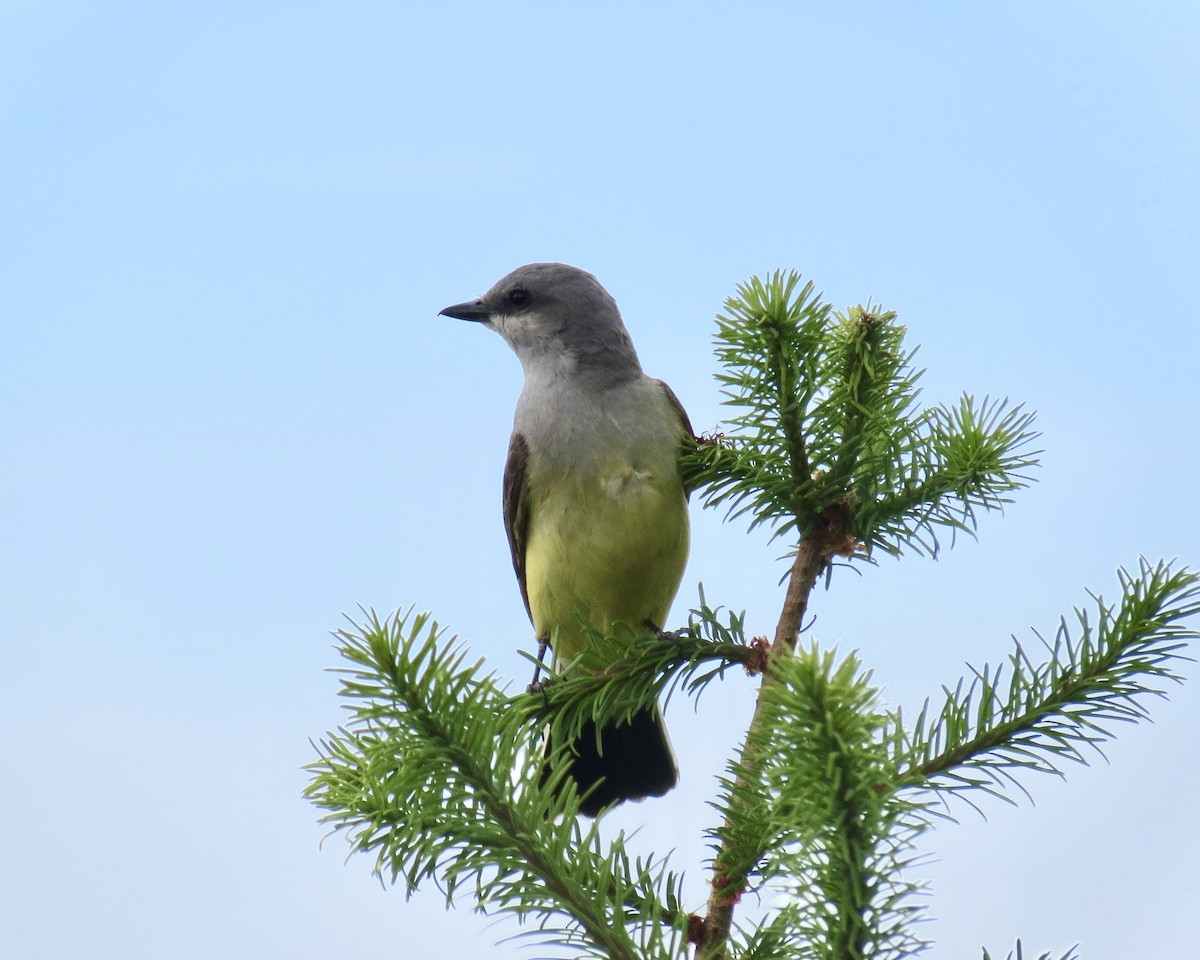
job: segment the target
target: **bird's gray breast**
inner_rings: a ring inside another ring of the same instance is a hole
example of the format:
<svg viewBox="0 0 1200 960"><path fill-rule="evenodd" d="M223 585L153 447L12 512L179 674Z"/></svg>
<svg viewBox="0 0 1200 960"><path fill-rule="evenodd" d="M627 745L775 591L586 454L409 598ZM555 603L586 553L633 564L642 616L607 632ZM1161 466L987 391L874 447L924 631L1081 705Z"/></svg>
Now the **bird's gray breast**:
<svg viewBox="0 0 1200 960"><path fill-rule="evenodd" d="M652 476L675 471L681 432L660 384L643 376L615 386L599 389L563 382L545 384L527 383L518 405L513 428L527 440L532 468L540 475L592 477L618 484L635 482L642 473Z"/></svg>

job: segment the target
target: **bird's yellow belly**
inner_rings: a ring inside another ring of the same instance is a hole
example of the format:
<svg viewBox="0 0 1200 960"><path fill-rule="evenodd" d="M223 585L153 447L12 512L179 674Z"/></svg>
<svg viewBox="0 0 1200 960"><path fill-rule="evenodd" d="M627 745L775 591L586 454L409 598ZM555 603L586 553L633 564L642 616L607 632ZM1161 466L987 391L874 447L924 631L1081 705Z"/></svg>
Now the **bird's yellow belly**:
<svg viewBox="0 0 1200 960"><path fill-rule="evenodd" d="M536 508L531 515L525 559L526 582L533 621L538 636L553 639L557 659L574 657L586 640L578 622L581 614L592 627L608 632L643 631L651 626L663 628L686 563L689 533L685 498L677 476L661 477L627 468L588 481L572 477L547 486L554 495L535 497Z"/></svg>

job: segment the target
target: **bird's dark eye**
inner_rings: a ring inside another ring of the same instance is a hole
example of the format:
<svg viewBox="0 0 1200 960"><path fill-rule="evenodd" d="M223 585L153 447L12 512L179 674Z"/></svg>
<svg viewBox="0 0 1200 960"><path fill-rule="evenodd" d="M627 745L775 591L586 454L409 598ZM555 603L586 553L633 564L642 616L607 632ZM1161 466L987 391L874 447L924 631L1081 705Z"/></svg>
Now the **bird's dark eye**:
<svg viewBox="0 0 1200 960"><path fill-rule="evenodd" d="M520 308L524 307L530 302L531 296L529 292L523 288L515 288L508 293L508 301L513 307Z"/></svg>

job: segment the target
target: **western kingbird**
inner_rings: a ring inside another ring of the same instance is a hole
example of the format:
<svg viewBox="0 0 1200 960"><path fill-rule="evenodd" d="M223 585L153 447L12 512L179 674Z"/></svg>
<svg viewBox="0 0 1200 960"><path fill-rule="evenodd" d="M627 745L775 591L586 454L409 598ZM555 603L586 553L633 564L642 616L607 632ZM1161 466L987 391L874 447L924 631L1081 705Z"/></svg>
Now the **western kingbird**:
<svg viewBox="0 0 1200 960"><path fill-rule="evenodd" d="M441 315L479 322L500 334L521 360L525 383L517 404L503 480L503 514L516 576L539 643L551 645L558 670L566 670L588 643L579 616L596 629L634 642L662 629L681 580L689 546L687 500L678 461L682 443L693 431L679 400L665 383L645 375L613 298L590 273L561 263L523 265L499 281L480 299L447 307ZM614 803L662 795L676 785L678 774L658 703L636 713L628 724L605 726L598 737L590 720L573 748L570 775L586 797L580 809L591 817Z"/></svg>

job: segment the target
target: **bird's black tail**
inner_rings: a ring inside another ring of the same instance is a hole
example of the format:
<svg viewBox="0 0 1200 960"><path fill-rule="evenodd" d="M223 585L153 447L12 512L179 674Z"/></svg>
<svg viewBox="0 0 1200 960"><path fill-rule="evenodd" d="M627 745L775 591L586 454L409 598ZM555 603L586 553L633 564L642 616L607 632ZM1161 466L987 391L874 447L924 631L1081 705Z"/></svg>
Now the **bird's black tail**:
<svg viewBox="0 0 1200 960"><path fill-rule="evenodd" d="M598 744L594 721L588 720L568 754L569 776L574 780L581 795L587 794L580 808L585 815L594 817L607 807L628 800L639 800L652 796L662 796L677 784L678 772L659 706L655 704L634 714L628 723L610 723L601 729Z"/></svg>

